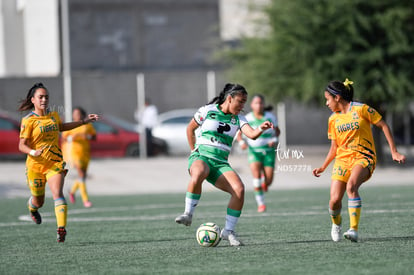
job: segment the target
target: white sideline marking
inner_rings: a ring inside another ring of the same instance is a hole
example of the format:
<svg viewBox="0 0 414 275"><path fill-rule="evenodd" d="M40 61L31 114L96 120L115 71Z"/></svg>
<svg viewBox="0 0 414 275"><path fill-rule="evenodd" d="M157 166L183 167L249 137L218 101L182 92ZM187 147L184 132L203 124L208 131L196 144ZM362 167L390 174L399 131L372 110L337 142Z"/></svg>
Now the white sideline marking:
<svg viewBox="0 0 414 275"><path fill-rule="evenodd" d="M68 222L101 222L124 221L140 221L163 220L169 220L173 221L176 215L172 214L145 215L129 216L94 217L70 217L72 215L88 213L109 212L115 212L135 210L156 209L162 209L183 206L176 204L153 204L155 205L108 208L101 208L87 209L80 209L69 211ZM265 213L259 214L254 211L247 211L243 212L242 217L245 218L268 217L282 217L296 215L294 216L323 215L327 215L327 211L322 211L315 210L311 211L291 212L281 212ZM19 226L34 225L29 215L22 215L18 217L19 222L10 222L0 223L0 227L13 226ZM372 214L395 213L401 213L414 212L414 209L375 209L371 210L366 210L363 212ZM42 223L55 223L56 221L54 216L55 214L50 212L42 213ZM208 216L209 217L222 217L225 213L221 211L219 212L199 212L198 217ZM213 202L215 203L208 203L208 205L221 205L224 203Z"/></svg>

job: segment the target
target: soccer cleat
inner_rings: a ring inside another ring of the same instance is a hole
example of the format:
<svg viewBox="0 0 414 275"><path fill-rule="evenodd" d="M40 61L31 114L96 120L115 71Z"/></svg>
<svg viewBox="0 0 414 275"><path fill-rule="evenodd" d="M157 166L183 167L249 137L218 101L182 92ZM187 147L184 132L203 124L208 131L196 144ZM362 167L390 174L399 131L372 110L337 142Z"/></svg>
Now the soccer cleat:
<svg viewBox="0 0 414 275"><path fill-rule="evenodd" d="M343 236L345 237L343 238L350 240L352 242L358 242L358 233L357 231L353 229L349 229L349 230L345 232Z"/></svg>
<svg viewBox="0 0 414 275"><path fill-rule="evenodd" d="M69 199L72 204L76 203L75 202L75 197L73 193L69 193Z"/></svg>
<svg viewBox="0 0 414 275"><path fill-rule="evenodd" d="M57 230L57 242L62 243L65 241L66 231L64 227L59 227Z"/></svg>
<svg viewBox="0 0 414 275"><path fill-rule="evenodd" d="M266 211L266 205L262 204L264 205L259 205L258 208L257 212L258 211L260 213L262 213Z"/></svg>
<svg viewBox="0 0 414 275"><path fill-rule="evenodd" d="M263 191L264 192L268 192L268 187L264 182L263 184L262 182L261 187Z"/></svg>
<svg viewBox="0 0 414 275"><path fill-rule="evenodd" d="M83 203L85 208L89 208L92 207L93 203L92 205L92 202L88 201L86 201Z"/></svg>
<svg viewBox="0 0 414 275"><path fill-rule="evenodd" d="M185 213L181 215L180 214L177 218L176 216L175 222L179 224L182 224L186 226L190 226L192 222L192 215Z"/></svg>
<svg viewBox="0 0 414 275"><path fill-rule="evenodd" d="M29 211L30 213L30 215L32 219L36 224L40 224L42 223L42 219L40 213L37 211L31 212L33 211Z"/></svg>
<svg viewBox="0 0 414 275"><path fill-rule="evenodd" d="M238 238L236 235L237 234L233 231L223 229L221 232L221 238L224 240L228 240L230 244L230 246L243 246L243 244Z"/></svg>
<svg viewBox="0 0 414 275"><path fill-rule="evenodd" d="M342 229L341 225L337 225L333 223L332 226L331 233L331 237L334 242L339 242L341 239L341 233Z"/></svg>

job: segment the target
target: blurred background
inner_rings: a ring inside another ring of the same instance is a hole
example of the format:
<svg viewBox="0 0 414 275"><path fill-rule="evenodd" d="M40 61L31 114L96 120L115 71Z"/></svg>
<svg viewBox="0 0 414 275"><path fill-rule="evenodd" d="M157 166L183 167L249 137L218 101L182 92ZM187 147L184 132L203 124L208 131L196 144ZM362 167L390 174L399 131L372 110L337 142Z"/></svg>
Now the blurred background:
<svg viewBox="0 0 414 275"><path fill-rule="evenodd" d="M354 81L355 97L379 110L393 130L397 143L409 152L414 140L414 70L412 64L414 57L414 2L410 0L341 0L337 1L228 0L0 0L0 156L17 154L18 124L22 115L16 111L19 102L35 82L43 82L50 92L50 107L67 119L69 106L82 106L90 113L99 113L106 119L97 127L99 140L108 142L102 148L114 147L114 152L101 153L94 156L114 156L137 155L139 150L135 142L114 144L136 130L135 111L144 104L141 91L160 112L159 130L154 129L159 153L186 154L184 129L193 112L217 94L227 82L236 82L245 86L250 94L264 93L268 104L273 105L283 134L280 142L285 145L325 145L329 143L327 139L327 122L330 112L324 105L323 91L329 81L348 78ZM381 159L384 139L379 132L374 131ZM128 136L128 141L140 138ZM171 137L178 132L180 137Z"/></svg>

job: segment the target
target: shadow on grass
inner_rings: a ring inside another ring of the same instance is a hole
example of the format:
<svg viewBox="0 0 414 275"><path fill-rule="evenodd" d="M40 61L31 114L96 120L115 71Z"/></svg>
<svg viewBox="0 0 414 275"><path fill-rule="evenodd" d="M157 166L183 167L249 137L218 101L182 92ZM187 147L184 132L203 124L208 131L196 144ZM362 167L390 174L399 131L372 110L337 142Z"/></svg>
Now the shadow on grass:
<svg viewBox="0 0 414 275"><path fill-rule="evenodd" d="M256 243L252 244L246 243L246 246L265 246L275 244L273 245L288 244L301 244L322 243L332 243L334 242L330 239L326 239L322 240L299 240L291 241L287 240L281 241L272 241L260 243ZM377 242L384 242L405 241L412 241L414 240L414 236L392 236L388 237L379 237L361 238L358 243ZM343 239L342 242L352 243L350 241Z"/></svg>
<svg viewBox="0 0 414 275"><path fill-rule="evenodd" d="M111 241L96 241L80 242L77 246L102 245L108 245L131 244L160 243L165 242L188 241L188 238L169 238L167 239L138 240ZM326 239L322 240L304 240L288 241L290 240L282 241L274 241L259 243L254 243L244 242L244 247L255 246L269 245L292 244L300 244L323 243L329 243L333 241L330 239ZM404 241L410 241L414 240L414 236L392 236L388 237L378 237L362 238L358 243L375 242L381 242ZM229 246L220 244L215 248L224 248ZM342 240L345 242L350 242L348 241Z"/></svg>

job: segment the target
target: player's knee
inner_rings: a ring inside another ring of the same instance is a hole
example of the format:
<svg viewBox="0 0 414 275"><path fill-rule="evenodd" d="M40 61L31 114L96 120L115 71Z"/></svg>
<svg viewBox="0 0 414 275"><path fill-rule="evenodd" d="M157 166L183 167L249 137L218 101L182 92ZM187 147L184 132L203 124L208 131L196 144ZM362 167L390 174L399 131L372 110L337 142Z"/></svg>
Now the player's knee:
<svg viewBox="0 0 414 275"><path fill-rule="evenodd" d="M357 184L352 182L348 182L346 189L348 195L354 195L358 193L358 186Z"/></svg>
<svg viewBox="0 0 414 275"><path fill-rule="evenodd" d="M329 204L331 209L338 209L338 207L340 207L342 201L342 197L334 195L332 196L331 196Z"/></svg>
<svg viewBox="0 0 414 275"><path fill-rule="evenodd" d="M237 198L242 198L244 197L245 189L244 185L243 184L239 184L234 187L233 188L234 193Z"/></svg>

